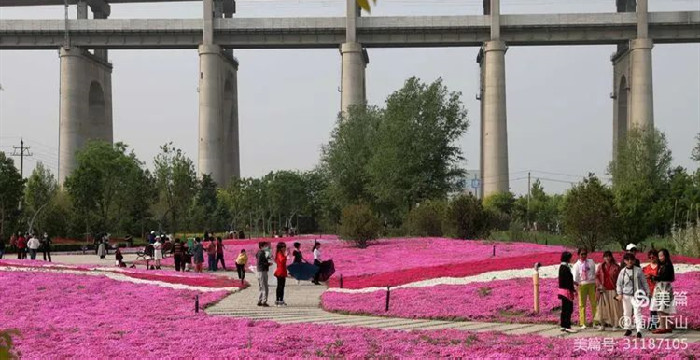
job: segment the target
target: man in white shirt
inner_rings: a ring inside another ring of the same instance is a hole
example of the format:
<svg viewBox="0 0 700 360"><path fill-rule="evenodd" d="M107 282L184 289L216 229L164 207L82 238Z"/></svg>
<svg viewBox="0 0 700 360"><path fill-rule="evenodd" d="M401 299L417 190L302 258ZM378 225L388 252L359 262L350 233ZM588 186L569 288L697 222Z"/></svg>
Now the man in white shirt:
<svg viewBox="0 0 700 360"><path fill-rule="evenodd" d="M582 329L586 329L586 298L590 300L592 310L591 314L594 319L597 305L595 297L595 271L596 273L595 262L591 259L587 258L588 253L586 249L581 248L578 251L579 260L573 265L573 274L574 282L579 285L578 291L579 299L579 321Z"/></svg>
<svg viewBox="0 0 700 360"><path fill-rule="evenodd" d="M32 260L35 260L37 251L40 246L40 241L36 238L33 234L27 244L27 246L30 252L30 256Z"/></svg>

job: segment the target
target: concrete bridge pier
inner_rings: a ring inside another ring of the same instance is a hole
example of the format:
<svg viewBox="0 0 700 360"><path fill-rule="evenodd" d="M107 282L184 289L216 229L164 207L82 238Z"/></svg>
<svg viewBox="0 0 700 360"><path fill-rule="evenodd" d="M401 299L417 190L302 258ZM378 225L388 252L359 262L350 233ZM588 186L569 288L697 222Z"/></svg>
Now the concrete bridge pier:
<svg viewBox="0 0 700 360"><path fill-rule="evenodd" d="M360 10L356 3L356 0L346 0L347 11L346 20L346 42L341 44L340 51L342 59L341 80L341 112L346 112L350 106L366 104L366 93L365 72L366 66L369 62L369 58L367 52L357 40L357 20L361 14Z"/></svg>
<svg viewBox="0 0 700 360"><path fill-rule="evenodd" d="M111 84L112 64L108 62L107 49L96 49L91 53L85 48L65 46L60 49L60 103L59 126L59 161L58 180L61 185L77 166L77 153L89 140L103 140L111 143L113 139L112 106L112 89ZM102 0L81 0L76 3L78 19L88 19L88 9L92 10L95 19L106 19L110 13L110 6Z"/></svg>
<svg viewBox="0 0 700 360"><path fill-rule="evenodd" d="M477 60L481 67L481 165L481 193L486 197L495 193L509 191L509 174L506 96L505 54L507 50L506 43L500 40L500 17L499 0L484 1L484 11L487 15L491 15L491 40L484 44Z"/></svg>
<svg viewBox="0 0 700 360"><path fill-rule="evenodd" d="M201 45L199 49L200 67L199 92L199 154L198 171L199 175L209 174L218 185L225 186L232 176L240 176L238 129L237 72L238 64L234 58L227 56L218 45Z"/></svg>
<svg viewBox="0 0 700 360"><path fill-rule="evenodd" d="M204 14L203 39L203 44L199 46L200 72L199 77L199 126L198 171L199 175L209 174L219 186L225 186L234 177L240 177L237 81L238 62L233 56L232 49L223 49L214 43L213 33L214 19L223 17L231 18L235 10L235 3L231 0L204 0L203 5Z"/></svg>
<svg viewBox="0 0 700 360"><path fill-rule="evenodd" d="M613 99L613 158L617 153L619 147L623 142L628 131L633 128L638 128L644 131L654 128L653 103L652 58L653 41L648 37L648 0L640 0L636 2L628 0L618 2L618 12L637 12L637 38L623 44L618 45L618 50L612 57L614 73L613 80L613 91L611 95Z"/></svg>
<svg viewBox="0 0 700 360"><path fill-rule="evenodd" d="M341 93L341 108L343 112L346 112L350 106L357 105L366 105L366 96L365 71L368 60L367 53L358 42L352 42L350 43L343 43L340 50L342 58Z"/></svg>
<svg viewBox="0 0 700 360"><path fill-rule="evenodd" d="M76 154L89 140L103 140L111 143L113 139L112 106L112 89L111 85L112 65L81 48L74 47L60 49L60 109L59 132L59 163L58 180L61 185L77 166L77 159Z"/></svg>

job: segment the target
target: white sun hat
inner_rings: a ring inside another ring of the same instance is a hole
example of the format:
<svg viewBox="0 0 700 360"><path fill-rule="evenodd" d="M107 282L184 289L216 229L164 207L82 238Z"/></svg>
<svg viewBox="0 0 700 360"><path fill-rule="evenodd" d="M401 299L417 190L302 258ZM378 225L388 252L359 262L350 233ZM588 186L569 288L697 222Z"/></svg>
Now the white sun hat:
<svg viewBox="0 0 700 360"><path fill-rule="evenodd" d="M627 251L632 251L632 250L637 248L635 244L631 243L627 245L626 248Z"/></svg>

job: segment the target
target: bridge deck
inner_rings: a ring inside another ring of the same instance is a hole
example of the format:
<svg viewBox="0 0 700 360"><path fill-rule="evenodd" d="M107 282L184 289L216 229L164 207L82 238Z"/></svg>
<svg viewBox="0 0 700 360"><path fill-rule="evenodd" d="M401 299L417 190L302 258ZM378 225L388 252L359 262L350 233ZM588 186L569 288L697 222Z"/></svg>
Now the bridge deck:
<svg viewBox="0 0 700 360"><path fill-rule="evenodd" d="M63 6L65 0L0 0L0 7L11 7L34 6L46 6L59 5ZM106 0L107 3L112 4L139 3L146 3L169 2L191 2L202 1L200 0ZM74 5L79 1L77 0L67 0L69 5Z"/></svg>
<svg viewBox="0 0 700 360"><path fill-rule="evenodd" d="M503 15L501 37L510 45L520 46L539 45L567 45L616 44L636 37L636 16L632 13L593 13L587 14ZM490 38L489 21L488 16L469 16L369 17L358 19L358 41L367 47L430 47L479 46ZM215 24L215 42L223 46L242 49L249 48L336 48L345 41L346 17L324 17L320 18L246 18L216 19ZM71 45L95 48L196 48L201 42L203 22L199 19L116 19L90 20L68 20ZM64 20L0 20L0 49L26 49L57 48L63 44L66 24ZM677 43L700 42L700 11L649 13L650 36L657 43Z"/></svg>

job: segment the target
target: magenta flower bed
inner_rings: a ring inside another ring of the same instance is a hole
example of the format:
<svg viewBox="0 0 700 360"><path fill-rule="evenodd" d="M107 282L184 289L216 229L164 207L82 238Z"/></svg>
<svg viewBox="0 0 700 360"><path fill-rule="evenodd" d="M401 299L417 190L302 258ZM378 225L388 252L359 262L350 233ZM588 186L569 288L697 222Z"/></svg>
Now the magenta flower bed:
<svg viewBox="0 0 700 360"><path fill-rule="evenodd" d="M63 274L0 272L0 282L3 286L3 300L0 306L0 329L18 329L21 334L14 339L23 359L74 358L82 359L125 358L181 358L244 357L248 358L327 357L488 357L511 358L548 356L553 357L583 356L588 358L629 356L686 358L700 351L700 345L692 344L685 350L626 350L619 339L612 350L589 351L575 350L573 339L542 338L535 336L514 336L492 333L474 333L452 330L403 332L358 328L345 328L313 324L285 325L193 313L193 298L196 292L120 282L101 277ZM225 292L199 294L203 304L217 301Z"/></svg>
<svg viewBox="0 0 700 360"><path fill-rule="evenodd" d="M98 265L81 265L67 264L37 260L31 260L1 259L0 266L9 266L23 268L34 268L48 270L63 270L93 272L103 272L118 273L127 276L139 279L158 281L173 284L178 284L190 286L201 287L221 288L228 287L236 287L241 288L246 287L250 284L224 276L219 276L203 273L192 273L176 272L165 270L150 270L130 268L111 268Z"/></svg>
<svg viewBox="0 0 700 360"><path fill-rule="evenodd" d="M410 318L422 318L522 323L558 323L561 303L556 294L558 285L557 279L540 279L540 314L533 314L533 287L531 278L512 279L473 283L465 285L443 285L431 287L395 289L391 291L389 312L385 312L385 291L377 291L369 293L355 293L325 292L322 297L322 305L325 310L345 313L381 315ZM679 306L677 315L688 319L688 328L700 329L700 272L677 274L674 288L675 292L687 291L688 306ZM578 324L578 302L575 300L575 310L571 320ZM587 319L591 319L590 310ZM645 315L649 316L647 308Z"/></svg>

